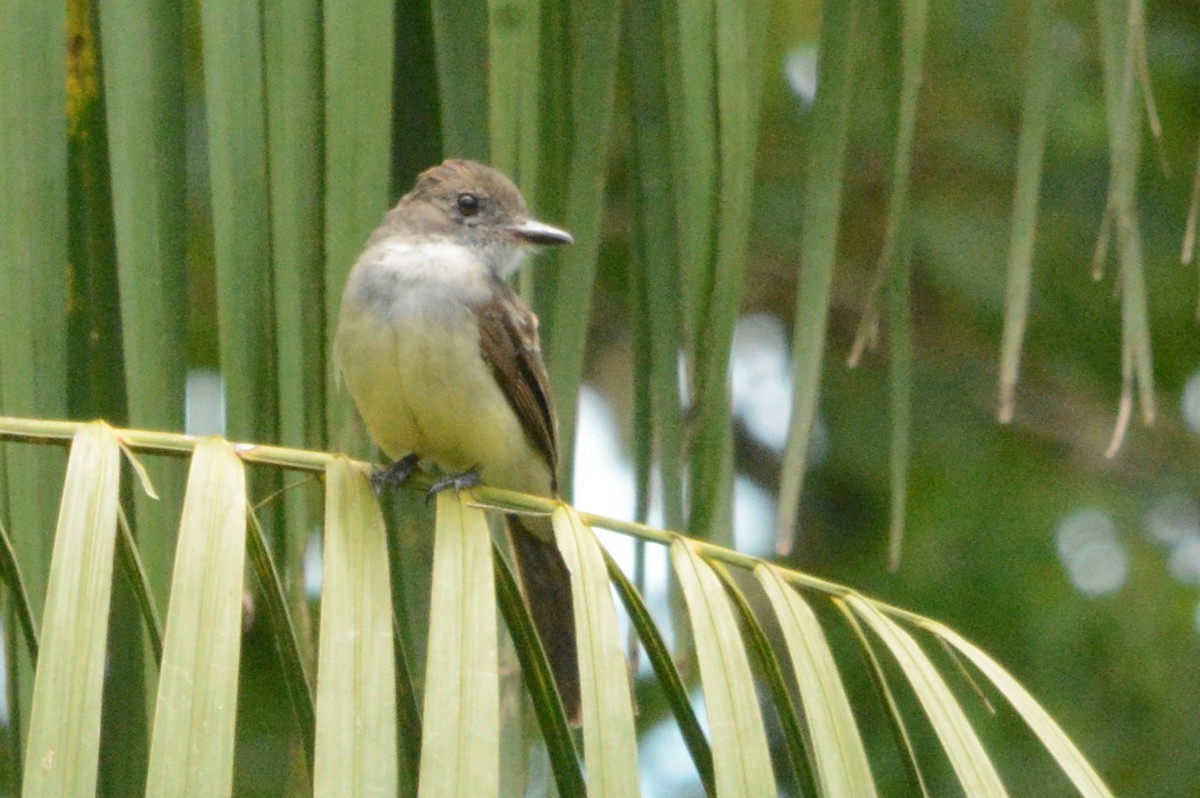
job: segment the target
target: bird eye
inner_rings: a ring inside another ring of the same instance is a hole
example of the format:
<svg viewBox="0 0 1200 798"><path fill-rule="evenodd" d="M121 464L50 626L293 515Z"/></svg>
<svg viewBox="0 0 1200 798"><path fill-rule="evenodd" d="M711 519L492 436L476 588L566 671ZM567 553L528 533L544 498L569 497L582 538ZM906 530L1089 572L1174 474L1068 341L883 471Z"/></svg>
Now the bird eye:
<svg viewBox="0 0 1200 798"><path fill-rule="evenodd" d="M480 204L479 199L475 194L469 193L462 193L457 196L457 209L465 216L472 216L478 212Z"/></svg>

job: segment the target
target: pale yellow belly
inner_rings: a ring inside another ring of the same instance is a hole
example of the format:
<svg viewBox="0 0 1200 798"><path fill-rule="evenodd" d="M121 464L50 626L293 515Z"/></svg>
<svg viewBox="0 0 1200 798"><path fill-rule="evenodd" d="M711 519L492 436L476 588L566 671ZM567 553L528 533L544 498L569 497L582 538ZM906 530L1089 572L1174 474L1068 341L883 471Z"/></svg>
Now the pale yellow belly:
<svg viewBox="0 0 1200 798"><path fill-rule="evenodd" d="M348 388L373 439L390 458L397 459L412 452L452 473L477 467L485 483L526 492L548 495L551 488L550 470L530 446L521 425L480 354L475 317L465 308L432 317L418 309L386 318L369 312L347 314L344 307L334 352Z"/></svg>

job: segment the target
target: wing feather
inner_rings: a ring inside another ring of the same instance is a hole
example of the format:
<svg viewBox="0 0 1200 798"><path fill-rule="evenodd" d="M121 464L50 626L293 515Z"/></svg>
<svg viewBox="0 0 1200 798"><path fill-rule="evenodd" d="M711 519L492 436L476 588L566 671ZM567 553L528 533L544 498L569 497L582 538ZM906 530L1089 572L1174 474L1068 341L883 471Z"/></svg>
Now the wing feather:
<svg viewBox="0 0 1200 798"><path fill-rule="evenodd" d="M551 469L553 486L557 492L557 423L547 375L540 348L537 317L505 283L497 281L496 297L477 308L478 325L481 353L518 418L532 446L545 458Z"/></svg>

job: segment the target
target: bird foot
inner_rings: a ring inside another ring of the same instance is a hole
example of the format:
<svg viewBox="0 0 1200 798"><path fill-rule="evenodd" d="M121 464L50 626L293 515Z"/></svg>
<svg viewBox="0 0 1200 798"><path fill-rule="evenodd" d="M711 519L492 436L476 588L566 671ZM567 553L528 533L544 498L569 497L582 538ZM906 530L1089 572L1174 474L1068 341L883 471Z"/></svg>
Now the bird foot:
<svg viewBox="0 0 1200 798"><path fill-rule="evenodd" d="M463 472L442 477L433 482L426 494L426 504L430 502L436 494L451 487L456 491L461 491L482 484L481 476L476 468L472 468Z"/></svg>
<svg viewBox="0 0 1200 798"><path fill-rule="evenodd" d="M400 486L413 474L417 467L419 457L414 453L401 458L388 467L375 470L370 477L371 484L377 494L381 494L385 489Z"/></svg>

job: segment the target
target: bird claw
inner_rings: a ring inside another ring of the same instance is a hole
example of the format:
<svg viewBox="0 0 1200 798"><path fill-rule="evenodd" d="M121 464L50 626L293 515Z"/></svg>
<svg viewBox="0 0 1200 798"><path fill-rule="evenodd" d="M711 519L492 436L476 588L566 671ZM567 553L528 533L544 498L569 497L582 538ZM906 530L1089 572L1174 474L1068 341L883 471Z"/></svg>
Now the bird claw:
<svg viewBox="0 0 1200 798"><path fill-rule="evenodd" d="M416 470L419 458L415 453L401 458L388 467L375 470L370 477L370 482L376 493L381 494L385 489L402 485Z"/></svg>
<svg viewBox="0 0 1200 798"><path fill-rule="evenodd" d="M442 477L433 482L426 494L426 500L427 504L440 492L449 488L460 491L482 484L482 480L476 467L463 472Z"/></svg>

